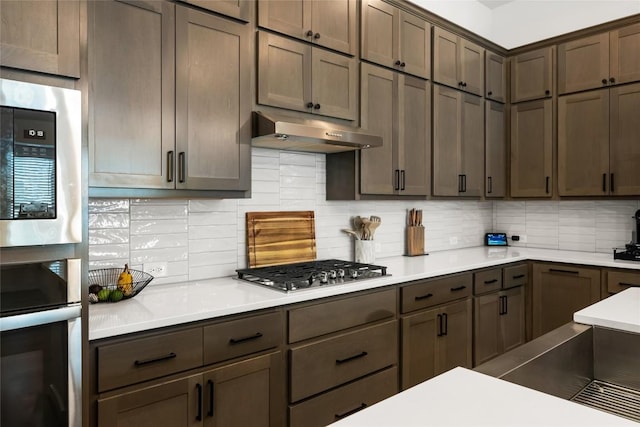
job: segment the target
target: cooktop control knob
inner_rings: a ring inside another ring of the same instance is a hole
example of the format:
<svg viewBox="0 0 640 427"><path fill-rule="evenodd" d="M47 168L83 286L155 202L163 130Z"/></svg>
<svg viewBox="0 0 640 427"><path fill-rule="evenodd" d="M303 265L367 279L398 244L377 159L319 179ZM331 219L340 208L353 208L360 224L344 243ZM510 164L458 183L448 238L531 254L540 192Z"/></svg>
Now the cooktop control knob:
<svg viewBox="0 0 640 427"><path fill-rule="evenodd" d="M339 278L343 278L345 277L345 273L344 269L341 268L337 270L337 277Z"/></svg>
<svg viewBox="0 0 640 427"><path fill-rule="evenodd" d="M337 274L336 270L330 270L328 274L330 279L335 280L337 278Z"/></svg>
<svg viewBox="0 0 640 427"><path fill-rule="evenodd" d="M352 279L357 279L358 277L358 270L354 269L351 269L350 271L350 275Z"/></svg>
<svg viewBox="0 0 640 427"><path fill-rule="evenodd" d="M319 273L320 282L324 284L328 283L328 273L323 271Z"/></svg>

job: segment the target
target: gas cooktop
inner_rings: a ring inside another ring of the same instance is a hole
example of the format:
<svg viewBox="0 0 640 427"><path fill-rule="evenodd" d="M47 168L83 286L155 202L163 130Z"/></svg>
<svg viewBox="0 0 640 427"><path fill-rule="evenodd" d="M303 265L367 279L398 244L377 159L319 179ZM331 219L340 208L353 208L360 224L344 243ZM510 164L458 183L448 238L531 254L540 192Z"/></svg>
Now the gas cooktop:
<svg viewBox="0 0 640 427"><path fill-rule="evenodd" d="M614 248L614 259L626 260L631 261L640 261L640 243L631 243L626 245L624 249Z"/></svg>
<svg viewBox="0 0 640 427"><path fill-rule="evenodd" d="M238 279L286 292L335 285L381 277L386 275L386 267L382 266L330 259L330 260L313 261L263 267L242 269L235 270L238 274Z"/></svg>

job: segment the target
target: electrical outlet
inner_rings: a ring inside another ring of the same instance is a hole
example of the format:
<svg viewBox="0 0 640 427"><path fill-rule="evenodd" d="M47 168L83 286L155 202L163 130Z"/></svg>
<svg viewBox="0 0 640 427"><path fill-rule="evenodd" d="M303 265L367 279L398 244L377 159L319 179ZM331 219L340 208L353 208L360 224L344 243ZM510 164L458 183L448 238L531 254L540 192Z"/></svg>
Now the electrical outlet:
<svg viewBox="0 0 640 427"><path fill-rule="evenodd" d="M455 236L449 238L450 245L457 245L458 243L458 238Z"/></svg>
<svg viewBox="0 0 640 427"><path fill-rule="evenodd" d="M155 277L166 277L168 268L166 262L152 262L143 264L143 271L148 273Z"/></svg>

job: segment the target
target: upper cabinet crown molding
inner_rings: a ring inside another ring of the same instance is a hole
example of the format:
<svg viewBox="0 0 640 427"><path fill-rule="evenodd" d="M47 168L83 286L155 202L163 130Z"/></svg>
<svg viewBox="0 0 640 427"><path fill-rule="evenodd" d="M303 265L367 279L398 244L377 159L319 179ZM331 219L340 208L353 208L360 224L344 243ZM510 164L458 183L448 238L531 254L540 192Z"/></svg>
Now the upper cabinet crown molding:
<svg viewBox="0 0 640 427"><path fill-rule="evenodd" d="M433 27L433 81L480 96L484 96L484 89L485 49L455 34L438 27Z"/></svg>
<svg viewBox="0 0 640 427"><path fill-rule="evenodd" d="M430 23L419 17L399 9L392 5L381 0L363 0L362 4L361 41L361 58L374 63L403 72L427 79L431 77L431 27Z"/></svg>
<svg viewBox="0 0 640 427"><path fill-rule="evenodd" d="M292 0L288 1L276 0L259 0L258 5L258 25L262 27L341 52L351 55L355 55L357 46L357 14L356 0Z"/></svg>

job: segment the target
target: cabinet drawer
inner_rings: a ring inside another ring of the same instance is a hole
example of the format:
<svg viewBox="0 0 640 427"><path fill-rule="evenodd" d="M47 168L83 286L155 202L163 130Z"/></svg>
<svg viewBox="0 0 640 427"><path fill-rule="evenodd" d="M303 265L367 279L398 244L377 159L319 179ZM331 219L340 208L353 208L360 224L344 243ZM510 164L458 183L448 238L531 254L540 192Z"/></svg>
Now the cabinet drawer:
<svg viewBox="0 0 640 427"><path fill-rule="evenodd" d="M436 305L457 299L471 296L473 277L471 273L450 276L440 279L431 280L405 286L401 288L402 307L401 311L404 313Z"/></svg>
<svg viewBox="0 0 640 427"><path fill-rule="evenodd" d="M289 406L290 427L320 427L328 425L397 393L398 389L398 369L393 367L328 392L299 404Z"/></svg>
<svg viewBox="0 0 640 427"><path fill-rule="evenodd" d="M478 272L474 274L474 294L482 294L492 292L498 290L502 288L502 268L496 268L494 269Z"/></svg>
<svg viewBox="0 0 640 427"><path fill-rule="evenodd" d="M616 271L607 271L607 289L609 293L616 293L624 290L630 287L640 287L640 272Z"/></svg>
<svg viewBox="0 0 640 427"><path fill-rule="evenodd" d="M520 265L506 267L502 270L504 270L503 288L509 288L524 285L528 283L528 264L522 264Z"/></svg>
<svg viewBox="0 0 640 427"><path fill-rule="evenodd" d="M289 342L292 343L361 325L375 321L393 317L396 315L396 293L395 288L383 291L321 303L289 310L288 315L288 326Z"/></svg>
<svg viewBox="0 0 640 427"><path fill-rule="evenodd" d="M332 338L297 347L290 350L290 362L291 402L294 402L389 366L397 364L398 354L398 332L397 321L393 320L379 325L368 327Z"/></svg>
<svg viewBox="0 0 640 427"><path fill-rule="evenodd" d="M203 332L204 348L204 364L210 364L245 355L275 347L282 343L282 316L280 312L275 312L226 322L205 327Z"/></svg>
<svg viewBox="0 0 640 427"><path fill-rule="evenodd" d="M98 388L100 392L136 383L201 366L203 358L202 339L202 328L196 328L188 330L163 334L115 344L98 347Z"/></svg>

